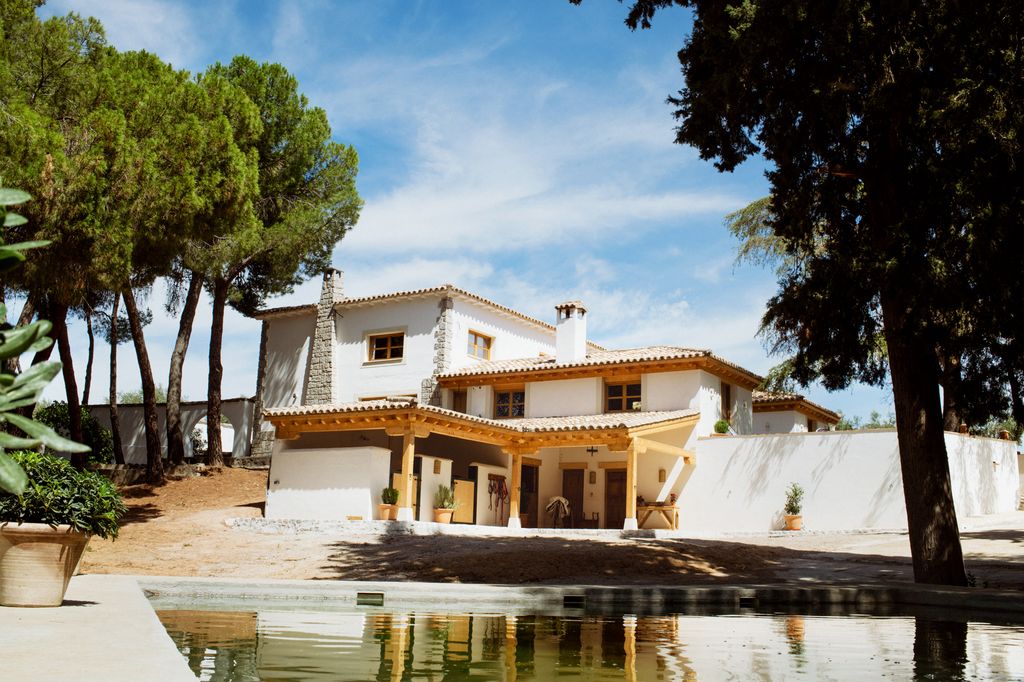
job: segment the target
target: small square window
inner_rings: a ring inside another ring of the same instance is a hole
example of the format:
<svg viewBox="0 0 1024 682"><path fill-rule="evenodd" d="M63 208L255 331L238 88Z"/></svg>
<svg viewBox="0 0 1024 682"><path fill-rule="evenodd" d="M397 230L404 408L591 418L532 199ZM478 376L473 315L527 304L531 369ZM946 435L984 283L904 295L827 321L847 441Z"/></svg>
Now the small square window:
<svg viewBox="0 0 1024 682"><path fill-rule="evenodd" d="M520 418L525 416L525 390L501 390L495 392L495 401L494 418Z"/></svg>
<svg viewBox="0 0 1024 682"><path fill-rule="evenodd" d="M371 335L368 338L369 361L379 361L400 359L404 357L404 333L394 333L390 334Z"/></svg>
<svg viewBox="0 0 1024 682"><path fill-rule="evenodd" d="M467 351L470 356L486 360L490 360L493 341L492 337L470 330L468 337L468 346Z"/></svg>
<svg viewBox="0 0 1024 682"><path fill-rule="evenodd" d="M641 384L637 382L622 382L618 383L607 383L605 386L605 412L619 412L637 409L635 406L641 404Z"/></svg>

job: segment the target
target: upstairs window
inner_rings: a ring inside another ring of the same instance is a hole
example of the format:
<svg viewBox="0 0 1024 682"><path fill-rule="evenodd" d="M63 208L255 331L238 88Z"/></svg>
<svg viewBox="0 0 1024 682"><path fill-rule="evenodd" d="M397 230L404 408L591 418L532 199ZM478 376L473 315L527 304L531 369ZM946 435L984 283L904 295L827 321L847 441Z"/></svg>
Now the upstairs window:
<svg viewBox="0 0 1024 682"><path fill-rule="evenodd" d="M479 358L485 360L490 360L493 338L478 332L470 330L468 337L468 354L473 357Z"/></svg>
<svg viewBox="0 0 1024 682"><path fill-rule="evenodd" d="M639 408L635 407L641 403L641 384L638 382L622 382L618 383L607 383L605 386L605 412L617 412L630 411Z"/></svg>
<svg viewBox="0 0 1024 682"><path fill-rule="evenodd" d="M404 357L404 333L395 333L371 335L368 338L368 361L398 360Z"/></svg>
<svg viewBox="0 0 1024 682"><path fill-rule="evenodd" d="M730 384L722 382L721 387L721 408L722 418L730 422L732 418L732 393Z"/></svg>
<svg viewBox="0 0 1024 682"><path fill-rule="evenodd" d="M495 390L495 398L494 417L498 419L507 418L520 418L525 416L525 389L513 389L511 390Z"/></svg>

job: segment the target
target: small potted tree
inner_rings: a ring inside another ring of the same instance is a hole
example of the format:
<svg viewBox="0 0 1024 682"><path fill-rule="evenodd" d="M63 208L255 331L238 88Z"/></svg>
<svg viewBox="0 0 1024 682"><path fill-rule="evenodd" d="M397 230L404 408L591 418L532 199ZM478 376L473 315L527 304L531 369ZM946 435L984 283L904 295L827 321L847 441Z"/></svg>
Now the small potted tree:
<svg viewBox="0 0 1024 682"><path fill-rule="evenodd" d="M435 496L433 513L435 522L440 523L451 523L454 512L459 504L455 499L453 490L446 485L440 485Z"/></svg>
<svg viewBox="0 0 1024 682"><path fill-rule="evenodd" d="M786 501L784 506L786 530L790 530L797 531L802 529L802 500L804 496L804 490L798 483L792 483L786 493Z"/></svg>
<svg viewBox="0 0 1024 682"><path fill-rule="evenodd" d="M714 425L714 435L728 435L730 430L731 426L728 420L724 419L719 419Z"/></svg>
<svg viewBox="0 0 1024 682"><path fill-rule="evenodd" d="M399 496L399 491L392 487L387 487L382 490L381 497L381 504L378 504L380 520L396 520L397 516L397 508L396 504Z"/></svg>
<svg viewBox="0 0 1024 682"><path fill-rule="evenodd" d="M121 518L126 510L120 495L110 480L95 472L78 470L65 458L33 451L9 452L10 457L27 475L27 484L21 494L0 493L0 604L7 606L60 606L69 582L90 537L113 538L117 535Z"/></svg>

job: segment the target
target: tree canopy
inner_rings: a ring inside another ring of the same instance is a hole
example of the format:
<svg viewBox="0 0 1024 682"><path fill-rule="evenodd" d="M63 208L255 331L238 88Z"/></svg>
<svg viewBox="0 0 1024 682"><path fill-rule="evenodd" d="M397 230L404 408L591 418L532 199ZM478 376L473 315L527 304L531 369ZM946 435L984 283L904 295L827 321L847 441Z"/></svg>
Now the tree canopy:
<svg viewBox="0 0 1024 682"><path fill-rule="evenodd" d="M1006 255L1019 252L1024 189L1021 166L1022 93L1021 12L1010 3L845 1L841 3L673 0L637 0L625 19L630 28L649 27L657 12L674 4L694 9L693 31L678 54L687 86L669 99L678 122L676 142L691 145L724 172L759 153L767 160L771 194L771 229L798 258L781 273L779 293L770 300L764 322L775 336L776 348L794 354L794 375L803 381L819 376L827 388L842 388L855 379L876 384L885 374L877 339L883 338L892 381L916 580L964 584L965 578L951 496L938 393L946 358L957 358L962 390L996 402L1018 401L1023 362L1020 299L1023 273L1005 264Z"/></svg>

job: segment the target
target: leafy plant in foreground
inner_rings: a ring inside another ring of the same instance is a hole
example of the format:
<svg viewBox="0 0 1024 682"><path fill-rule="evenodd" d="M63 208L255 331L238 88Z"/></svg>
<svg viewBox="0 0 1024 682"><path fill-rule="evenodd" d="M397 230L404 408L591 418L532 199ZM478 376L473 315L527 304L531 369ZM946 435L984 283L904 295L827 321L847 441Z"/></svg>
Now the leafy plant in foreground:
<svg viewBox="0 0 1024 682"><path fill-rule="evenodd" d="M6 522L27 523L43 523L52 526L67 524L77 531L103 538L117 538L120 520L127 510L113 482L96 472L76 470L66 458L33 451L10 452L9 458L22 467L29 480L22 494L0 493L0 518Z"/></svg>
<svg viewBox="0 0 1024 682"><path fill-rule="evenodd" d="M5 371L0 372L0 464L0 489L15 494L25 491L28 480L24 471L13 459L5 454L4 450L34 448L43 445L65 452L74 453L89 452L88 447L61 437L50 427L14 412L19 408L33 405L38 401L43 390L61 369L61 363L56 361L40 362L16 376ZM26 352L37 352L47 348L54 342L47 335L53 325L42 320L18 327L10 327L6 322L6 305L0 304L0 362L15 358ZM30 196L23 191L0 187L0 219L4 228L20 225L26 222L24 217L6 208L29 201ZM24 262L26 250L47 245L46 240L11 244L0 243L0 272L8 270ZM19 436L6 431L12 425L25 435Z"/></svg>

